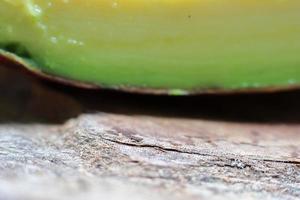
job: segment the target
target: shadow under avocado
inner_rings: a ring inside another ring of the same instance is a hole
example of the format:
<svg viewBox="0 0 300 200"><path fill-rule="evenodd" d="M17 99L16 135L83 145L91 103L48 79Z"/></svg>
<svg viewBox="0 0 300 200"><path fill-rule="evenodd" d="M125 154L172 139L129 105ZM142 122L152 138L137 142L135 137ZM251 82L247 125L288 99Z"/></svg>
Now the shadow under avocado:
<svg viewBox="0 0 300 200"><path fill-rule="evenodd" d="M3 66L0 65L0 123L37 123L39 122L53 124L62 123L83 113L91 113L102 112L134 115L138 114L143 115L147 115L173 117L198 118L212 120L239 122L274 123L300 123L300 91L295 91L278 93L262 94L217 95L181 96L158 96L129 94L121 92L102 90L86 90L69 87L47 82L33 77L19 70L16 66L12 66L8 64L2 64Z"/></svg>

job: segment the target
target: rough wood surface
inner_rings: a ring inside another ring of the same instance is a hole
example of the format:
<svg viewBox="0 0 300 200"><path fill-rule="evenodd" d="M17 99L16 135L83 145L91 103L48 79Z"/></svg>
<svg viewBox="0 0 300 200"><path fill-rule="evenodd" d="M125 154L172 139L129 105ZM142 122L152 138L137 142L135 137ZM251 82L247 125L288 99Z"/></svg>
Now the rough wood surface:
<svg viewBox="0 0 300 200"><path fill-rule="evenodd" d="M294 93L232 97L202 97L180 98L137 96L104 92L100 95L89 92L77 91L40 84L28 77L24 77L10 70L1 68L0 75L0 192L0 200L19 200L98 199L110 199L114 200L125 199L178 199L182 200L197 199L287 199L300 199L300 109L299 105L300 94Z"/></svg>

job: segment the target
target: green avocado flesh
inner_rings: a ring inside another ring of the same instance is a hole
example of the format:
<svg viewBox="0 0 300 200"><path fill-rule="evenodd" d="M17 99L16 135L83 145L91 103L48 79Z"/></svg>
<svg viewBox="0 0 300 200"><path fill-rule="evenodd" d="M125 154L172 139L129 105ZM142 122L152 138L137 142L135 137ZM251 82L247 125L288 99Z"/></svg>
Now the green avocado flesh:
<svg viewBox="0 0 300 200"><path fill-rule="evenodd" d="M292 87L300 84L300 0L294 0L0 0L0 46L1 52L11 52L33 63L33 67L45 73L63 78L110 88L126 87L139 88L163 89L170 93L179 94L191 91L211 90L233 90L278 87Z"/></svg>

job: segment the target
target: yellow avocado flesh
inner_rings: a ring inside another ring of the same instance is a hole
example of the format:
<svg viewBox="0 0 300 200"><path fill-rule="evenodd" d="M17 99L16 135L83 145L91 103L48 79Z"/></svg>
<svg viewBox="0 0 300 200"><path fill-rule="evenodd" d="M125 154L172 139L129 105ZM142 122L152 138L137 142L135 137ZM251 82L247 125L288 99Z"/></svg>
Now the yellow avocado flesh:
<svg viewBox="0 0 300 200"><path fill-rule="evenodd" d="M171 93L184 93L190 91L213 89L233 90L269 87L286 87L300 84L300 1L296 0L47 0L0 0L0 48L5 52L10 51L34 63L34 67L45 73L69 79L113 88L120 87L130 87L160 89L165 89ZM26 49L26 56L15 49L11 45Z"/></svg>

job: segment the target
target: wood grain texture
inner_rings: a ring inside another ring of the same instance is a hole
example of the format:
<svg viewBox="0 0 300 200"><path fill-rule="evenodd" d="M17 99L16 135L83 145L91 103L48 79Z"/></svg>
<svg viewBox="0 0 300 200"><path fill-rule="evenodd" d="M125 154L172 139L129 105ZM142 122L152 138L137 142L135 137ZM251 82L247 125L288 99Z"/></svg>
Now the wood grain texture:
<svg viewBox="0 0 300 200"><path fill-rule="evenodd" d="M178 98L138 96L106 92L101 94L47 85L5 68L0 68L0 105L2 105L0 115L0 199L8 200L28 199L32 200L85 199L110 199L114 200L125 199L176 199L180 200L199 199L279 199L300 199L300 108L298 104L300 97L300 93L240 96L236 97L228 96Z"/></svg>

